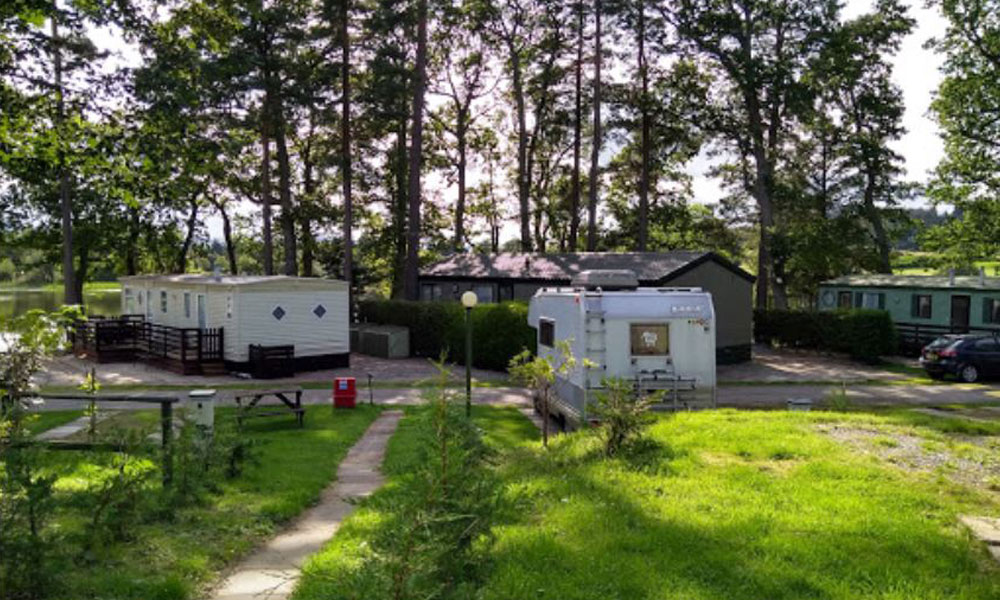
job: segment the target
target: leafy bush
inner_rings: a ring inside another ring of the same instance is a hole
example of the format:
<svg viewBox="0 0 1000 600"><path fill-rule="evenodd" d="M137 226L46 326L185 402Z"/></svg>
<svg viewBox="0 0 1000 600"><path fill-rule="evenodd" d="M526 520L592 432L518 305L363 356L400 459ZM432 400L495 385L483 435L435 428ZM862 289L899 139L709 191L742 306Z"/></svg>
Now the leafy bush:
<svg viewBox="0 0 1000 600"><path fill-rule="evenodd" d="M643 430L653 419L648 410L658 399L658 395L641 396L637 394L631 381L620 378L605 378L602 383L604 390L597 393L597 403L592 412L600 421L605 444L605 454L610 457L616 455L626 445L635 441Z"/></svg>
<svg viewBox="0 0 1000 600"><path fill-rule="evenodd" d="M411 355L437 359L444 351L449 361L464 365L465 331L465 310L460 304L452 302L417 302L397 300L366 299L359 301L359 316L361 321L386 325L406 326L409 330ZM527 323L527 305L523 303L509 302L497 304L483 304L474 308L471 315L474 353L473 363L475 367L497 370L505 370L510 359L526 349L534 353L536 349L535 331Z"/></svg>
<svg viewBox="0 0 1000 600"><path fill-rule="evenodd" d="M880 356L895 354L898 349L898 336L888 312L879 310L852 309L832 311L757 310L754 314L754 335L757 342L846 353L857 359L867 361L877 361Z"/></svg>

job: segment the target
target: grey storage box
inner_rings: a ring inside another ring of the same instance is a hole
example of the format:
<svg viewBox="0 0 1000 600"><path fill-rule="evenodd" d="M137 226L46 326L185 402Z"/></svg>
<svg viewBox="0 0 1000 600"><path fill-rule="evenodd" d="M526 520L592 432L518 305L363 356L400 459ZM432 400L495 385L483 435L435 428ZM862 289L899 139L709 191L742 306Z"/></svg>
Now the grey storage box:
<svg viewBox="0 0 1000 600"><path fill-rule="evenodd" d="M410 341L408 328L400 326L382 325L366 325L358 330L358 351L363 354L384 358L409 358Z"/></svg>

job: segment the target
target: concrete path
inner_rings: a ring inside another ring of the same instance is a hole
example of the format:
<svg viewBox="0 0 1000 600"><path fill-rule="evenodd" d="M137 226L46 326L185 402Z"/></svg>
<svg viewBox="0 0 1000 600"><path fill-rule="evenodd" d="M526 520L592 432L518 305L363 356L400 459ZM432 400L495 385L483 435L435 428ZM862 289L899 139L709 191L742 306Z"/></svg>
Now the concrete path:
<svg viewBox="0 0 1000 600"><path fill-rule="evenodd" d="M293 524L235 567L218 587L207 597L211 600L284 600L290 596L300 575L300 569L307 558L320 550L335 533L343 519L353 511L354 505L347 500L371 495L385 480L379 471L388 440L395 431L403 411L386 411L381 414L349 452L338 468L337 480L322 493L319 503L302 514Z"/></svg>
<svg viewBox="0 0 1000 600"><path fill-rule="evenodd" d="M87 429L90 425L90 416L82 416L70 422L42 432L35 436L35 440L40 441L53 441L66 439L79 432ZM110 416L107 412L98 411L96 421L99 423ZM77 402L77 408L81 405Z"/></svg>

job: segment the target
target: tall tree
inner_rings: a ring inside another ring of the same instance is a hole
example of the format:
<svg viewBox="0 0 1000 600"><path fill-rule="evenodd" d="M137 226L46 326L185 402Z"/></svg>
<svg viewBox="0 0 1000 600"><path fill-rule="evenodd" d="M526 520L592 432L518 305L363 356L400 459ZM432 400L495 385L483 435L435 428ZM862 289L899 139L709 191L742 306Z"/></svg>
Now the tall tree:
<svg viewBox="0 0 1000 600"><path fill-rule="evenodd" d="M594 42L593 116L593 140L591 150L591 159L588 194L588 212L587 251L596 251L597 241L597 214L598 194L600 185L599 161L602 144L601 119L601 70L603 57L601 24L602 12L602 0L594 0L594 21L595 25Z"/></svg>
<svg viewBox="0 0 1000 600"><path fill-rule="evenodd" d="M419 255L421 231L421 210L422 206L421 183L423 156L423 126L428 54L428 0L417 0L417 44L414 73L413 98L411 117L412 127L408 165L408 194L409 206L407 228L407 248L404 272L404 297L409 300L419 300Z"/></svg>
<svg viewBox="0 0 1000 600"><path fill-rule="evenodd" d="M968 266L976 259L1000 254L1000 112L1000 3L996 0L939 0L934 2L949 23L944 36L934 42L934 48L945 56L944 75L932 107L945 140L945 157L938 166L928 192L936 203L954 206L953 218L929 231L924 243L927 247L947 253L953 265Z"/></svg>
<svg viewBox="0 0 1000 600"><path fill-rule="evenodd" d="M780 309L787 306L784 281L780 274L782 266L775 262L772 247L775 224L775 176L782 149L798 117L810 107L809 88L802 79L808 64L815 58L838 19L839 3L834 0L736 0L732 2L719 0L687 0L679 3L659 7L663 17L675 27L682 44L707 60L710 68L717 74L720 87L713 99L723 125L718 131L737 154L746 155L751 159L750 185L756 206L759 235L757 270L756 305L765 308L773 292L774 305Z"/></svg>

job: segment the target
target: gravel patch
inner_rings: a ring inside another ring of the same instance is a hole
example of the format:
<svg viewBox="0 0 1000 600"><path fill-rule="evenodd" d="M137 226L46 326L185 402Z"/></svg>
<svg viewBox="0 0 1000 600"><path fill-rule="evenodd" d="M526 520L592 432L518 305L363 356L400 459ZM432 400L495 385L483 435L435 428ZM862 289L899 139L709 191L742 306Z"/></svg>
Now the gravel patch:
<svg viewBox="0 0 1000 600"><path fill-rule="evenodd" d="M927 438L900 430L867 428L834 424L818 425L819 431L863 454L873 456L905 471L941 475L954 482L994 492L1000 492L1000 458L997 451L1000 446L1000 439L990 436L946 436L942 438Z"/></svg>

